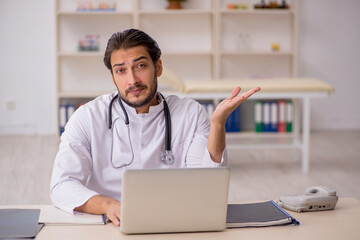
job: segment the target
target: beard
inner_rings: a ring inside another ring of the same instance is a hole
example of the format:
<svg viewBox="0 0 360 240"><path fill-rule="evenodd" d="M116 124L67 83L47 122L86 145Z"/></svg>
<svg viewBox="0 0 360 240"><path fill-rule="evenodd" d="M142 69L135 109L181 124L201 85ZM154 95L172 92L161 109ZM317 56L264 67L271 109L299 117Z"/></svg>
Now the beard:
<svg viewBox="0 0 360 240"><path fill-rule="evenodd" d="M145 106L150 103L155 96L157 92L157 79L156 72L153 79L153 84L150 85L149 93L146 96L143 100L134 101L130 101L127 97L128 92L134 89L141 88L145 90L149 89L148 88L146 85L140 84L135 85L128 88L125 92L125 96L123 96L118 90L121 99L128 105L134 108L139 108Z"/></svg>

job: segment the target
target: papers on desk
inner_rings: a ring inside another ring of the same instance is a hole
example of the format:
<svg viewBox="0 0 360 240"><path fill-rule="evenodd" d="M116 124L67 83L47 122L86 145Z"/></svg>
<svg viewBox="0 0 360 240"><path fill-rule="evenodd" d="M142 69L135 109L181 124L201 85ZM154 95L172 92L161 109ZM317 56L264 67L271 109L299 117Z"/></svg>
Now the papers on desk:
<svg viewBox="0 0 360 240"><path fill-rule="evenodd" d="M46 224L44 225L92 225L105 224L106 222L104 215L95 215L77 212L75 215L73 215L55 207L55 206L50 205L42 206L39 222L44 223Z"/></svg>
<svg viewBox="0 0 360 240"><path fill-rule="evenodd" d="M282 209L274 202L272 200L270 201L257 203L243 204L230 204L228 205L226 226L229 228L240 227L258 227L271 226L292 224L299 225L299 222Z"/></svg>

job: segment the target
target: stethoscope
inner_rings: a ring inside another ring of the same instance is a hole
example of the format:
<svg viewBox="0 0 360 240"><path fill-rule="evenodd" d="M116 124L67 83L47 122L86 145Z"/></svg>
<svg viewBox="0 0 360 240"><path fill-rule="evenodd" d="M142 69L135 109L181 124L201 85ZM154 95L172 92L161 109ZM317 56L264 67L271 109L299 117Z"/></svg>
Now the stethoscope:
<svg viewBox="0 0 360 240"><path fill-rule="evenodd" d="M160 156L160 160L162 164L167 165L171 165L175 162L175 158L171 150L171 121L169 108L164 96L159 92L160 96L162 97L163 101L165 120L165 150L161 152ZM116 166L113 162L112 156L113 150L113 140L112 138L110 161L113 167L117 169L128 166L132 164L134 160L134 153L132 144L130 136L129 118L121 99L118 95L114 96L110 102L108 112L108 127L112 132L112 106L117 98L125 117L124 121L128 129L129 142L132 154L131 162L120 164L122 165Z"/></svg>

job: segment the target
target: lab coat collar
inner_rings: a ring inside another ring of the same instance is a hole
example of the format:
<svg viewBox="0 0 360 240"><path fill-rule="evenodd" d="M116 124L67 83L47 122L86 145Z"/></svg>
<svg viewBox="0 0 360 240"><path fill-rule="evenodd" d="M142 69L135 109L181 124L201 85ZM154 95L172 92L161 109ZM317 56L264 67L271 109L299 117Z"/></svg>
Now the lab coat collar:
<svg viewBox="0 0 360 240"><path fill-rule="evenodd" d="M113 122L120 117L125 121L125 116L118 102L118 100L115 100L113 104L113 108L112 119ZM160 112L163 111L163 99L159 92L157 92L158 99L159 103L158 104L154 106L150 106L149 111L148 113L143 113L146 114L155 114ZM131 122L131 118L137 118L141 116L143 114L137 114L136 109L130 106L123 101L121 102L123 103L125 110L126 110L130 120ZM117 91L113 93L112 92L110 102L115 95L119 93ZM164 95L165 99L168 96Z"/></svg>

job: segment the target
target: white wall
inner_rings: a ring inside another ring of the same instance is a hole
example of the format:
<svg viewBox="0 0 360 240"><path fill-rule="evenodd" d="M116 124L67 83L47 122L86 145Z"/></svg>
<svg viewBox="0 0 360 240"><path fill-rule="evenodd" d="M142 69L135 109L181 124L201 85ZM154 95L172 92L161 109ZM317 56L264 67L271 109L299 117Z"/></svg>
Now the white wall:
<svg viewBox="0 0 360 240"><path fill-rule="evenodd" d="M0 113L0 134L54 134L56 131L56 106L55 61L54 46L55 48L54 7L54 2L42 0L1 0L0 5Z"/></svg>
<svg viewBox="0 0 360 240"><path fill-rule="evenodd" d="M312 101L311 118L312 129L360 129L360 96L359 92L360 86L360 0L300 0L299 9L299 56L298 60L299 72L299 77L313 77L325 80L335 87L335 93L331 95L328 99L320 100L316 100Z"/></svg>
<svg viewBox="0 0 360 240"><path fill-rule="evenodd" d="M56 102L55 63L55 30L54 1L36 0L0 0L0 7L0 134L53 134L57 133L56 118L57 107ZM358 91L360 87L360 26L360 0L300 0L299 7L299 77L316 77L324 80L335 86L335 93L327 99L317 99L312 102L311 124L313 129L360 129L360 107L357 106L360 101L360 95Z"/></svg>

